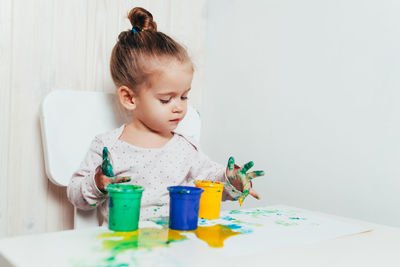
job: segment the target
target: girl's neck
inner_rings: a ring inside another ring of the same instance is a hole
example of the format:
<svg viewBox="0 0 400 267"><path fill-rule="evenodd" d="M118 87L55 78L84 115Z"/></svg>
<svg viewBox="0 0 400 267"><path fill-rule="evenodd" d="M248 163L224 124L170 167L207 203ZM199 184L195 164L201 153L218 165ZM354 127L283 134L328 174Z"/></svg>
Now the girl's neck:
<svg viewBox="0 0 400 267"><path fill-rule="evenodd" d="M157 132L149 128L144 124L138 120L134 119L124 127L124 129L119 139L120 140L128 143L137 147L146 148L161 148L175 135L171 132L162 134L164 133Z"/></svg>

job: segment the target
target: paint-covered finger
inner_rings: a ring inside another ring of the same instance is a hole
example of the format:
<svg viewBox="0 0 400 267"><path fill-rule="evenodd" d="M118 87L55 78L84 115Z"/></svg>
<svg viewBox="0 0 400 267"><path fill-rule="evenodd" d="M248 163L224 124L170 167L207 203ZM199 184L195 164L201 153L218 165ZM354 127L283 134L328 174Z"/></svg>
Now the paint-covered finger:
<svg viewBox="0 0 400 267"><path fill-rule="evenodd" d="M246 163L241 170L241 172L245 173L251 168L254 166L254 162L253 161L249 161L251 162Z"/></svg>
<svg viewBox="0 0 400 267"><path fill-rule="evenodd" d="M119 176L121 177L114 176L116 177L112 177L110 178L111 182L111 183L115 184L113 183L122 183L131 181L131 177L127 176Z"/></svg>
<svg viewBox="0 0 400 267"><path fill-rule="evenodd" d="M260 170L256 171L253 171L248 174L249 178L252 179L257 178L255 177L263 176L265 174L264 171Z"/></svg>
<svg viewBox="0 0 400 267"><path fill-rule="evenodd" d="M114 174L111 162L110 154L106 146L105 148L104 146L103 151L103 161L101 166L103 174L109 177L113 177L114 175Z"/></svg>
<svg viewBox="0 0 400 267"><path fill-rule="evenodd" d="M227 167L229 171L232 171L235 167L235 161L233 157L231 156L228 161Z"/></svg>
<svg viewBox="0 0 400 267"><path fill-rule="evenodd" d="M251 189L250 183L245 183L243 186L243 196L246 197L247 197Z"/></svg>
<svg viewBox="0 0 400 267"><path fill-rule="evenodd" d="M228 181L233 181L235 177L235 162L233 157L230 157L228 161L227 168L226 167L226 172L227 178L230 180Z"/></svg>
<svg viewBox="0 0 400 267"><path fill-rule="evenodd" d="M257 192L253 189L251 188L249 192L250 195L259 200L260 198L260 197Z"/></svg>
<svg viewBox="0 0 400 267"><path fill-rule="evenodd" d="M107 159L108 157L109 159L109 152L107 147L103 147L102 155L103 161Z"/></svg>
<svg viewBox="0 0 400 267"><path fill-rule="evenodd" d="M102 167L102 173L107 176L109 177L113 177L114 175L112 167L112 165L107 162L103 162Z"/></svg>

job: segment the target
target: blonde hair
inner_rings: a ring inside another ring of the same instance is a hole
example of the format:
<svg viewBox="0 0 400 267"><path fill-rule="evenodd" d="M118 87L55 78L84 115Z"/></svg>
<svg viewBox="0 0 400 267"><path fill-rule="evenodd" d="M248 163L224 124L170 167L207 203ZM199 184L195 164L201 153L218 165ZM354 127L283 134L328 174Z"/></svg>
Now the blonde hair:
<svg viewBox="0 0 400 267"><path fill-rule="evenodd" d="M166 34L157 31L157 25L153 18L152 14L144 8L136 7L129 12L128 17L132 25L132 30L123 31L119 34L117 42L113 48L110 63L111 75L114 83L117 87L126 86L136 93L139 87L147 82L150 75L160 67L160 63L165 59L173 59L179 62L184 63L188 62L192 64L191 60L185 48Z"/></svg>

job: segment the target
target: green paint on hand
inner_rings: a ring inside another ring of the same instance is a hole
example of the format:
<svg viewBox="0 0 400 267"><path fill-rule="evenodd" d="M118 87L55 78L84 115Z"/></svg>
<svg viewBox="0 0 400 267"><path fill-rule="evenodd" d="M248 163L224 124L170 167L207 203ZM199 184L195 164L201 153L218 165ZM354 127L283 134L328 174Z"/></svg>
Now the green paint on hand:
<svg viewBox="0 0 400 267"><path fill-rule="evenodd" d="M103 174L109 177L114 177L113 167L112 169L110 154L107 147L105 147L104 146L102 154L103 158L102 166L101 164Z"/></svg>
<svg viewBox="0 0 400 267"><path fill-rule="evenodd" d="M228 161L228 168L229 170L233 170L235 166L235 161L233 157L230 157Z"/></svg>
<svg viewBox="0 0 400 267"><path fill-rule="evenodd" d="M246 163L242 169L241 170L242 173L246 173L248 170L254 166L254 162L253 161L249 161L251 162Z"/></svg>
<svg viewBox="0 0 400 267"><path fill-rule="evenodd" d="M264 176L265 172L264 174L264 171L260 170L256 171L253 171L248 174L249 175L249 179L251 180L255 178L260 176Z"/></svg>
<svg viewBox="0 0 400 267"><path fill-rule="evenodd" d="M255 171L248 173L246 172L255 165L253 161L248 162L242 167L244 168L235 167L234 158L230 156L228 163L226 175L228 179L227 183L233 187L242 194L237 198L241 207L245 198L249 195L251 187L252 187L251 183L251 179L260 176L264 175L264 171L258 170L260 171ZM258 195L254 193L251 194L257 199L261 199ZM233 192L238 193L233 190Z"/></svg>
<svg viewBox="0 0 400 267"><path fill-rule="evenodd" d="M127 176L122 176L124 177L115 177L115 178L113 182L122 183L131 181L131 177Z"/></svg>

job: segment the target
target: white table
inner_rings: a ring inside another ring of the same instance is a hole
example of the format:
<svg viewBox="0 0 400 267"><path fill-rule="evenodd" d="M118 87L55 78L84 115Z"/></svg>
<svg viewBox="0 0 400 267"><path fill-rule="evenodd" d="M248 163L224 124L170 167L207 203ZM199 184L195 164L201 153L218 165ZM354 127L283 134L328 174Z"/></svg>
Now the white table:
<svg viewBox="0 0 400 267"><path fill-rule="evenodd" d="M114 234L105 227L100 227L81 230L75 230L0 239L0 266L115 266L119 263L126 262L136 266L250 266L287 266L400 266L400 228L396 228L359 221L282 206L260 208L259 211L249 210L249 214L240 214L225 212L221 214L222 219L215 221L200 220L199 225L204 229L214 224L227 224L233 232L238 231L242 233L226 238L223 248L213 248L193 233L183 234L187 240L181 240L162 247L155 247L151 249L128 249L122 252L114 251L110 254L110 247L105 249L106 244L112 244L121 238L106 236ZM155 240L159 238L166 241L174 233L162 228L162 222L158 221L159 225L152 222L141 222L141 229L152 229L158 232L149 239L143 238L147 235L143 231L139 236L139 247L148 246L148 240Z"/></svg>

